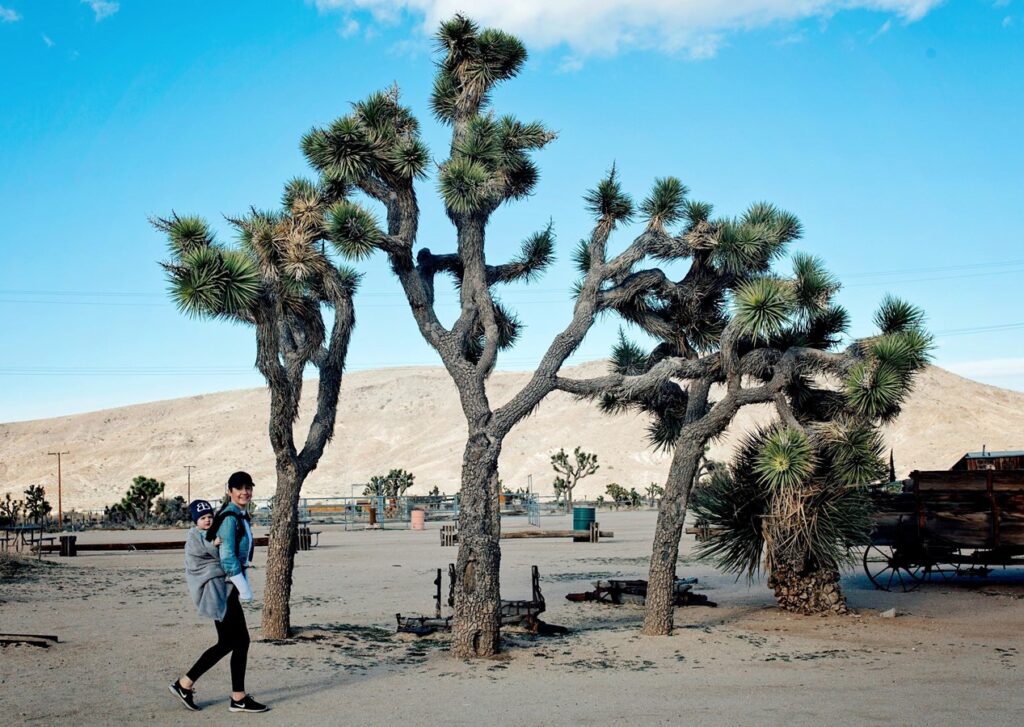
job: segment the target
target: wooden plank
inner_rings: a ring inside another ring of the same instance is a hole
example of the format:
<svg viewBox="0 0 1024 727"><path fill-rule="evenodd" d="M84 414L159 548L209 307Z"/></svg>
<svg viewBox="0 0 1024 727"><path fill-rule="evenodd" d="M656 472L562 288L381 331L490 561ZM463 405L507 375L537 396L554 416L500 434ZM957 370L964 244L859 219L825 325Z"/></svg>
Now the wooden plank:
<svg viewBox="0 0 1024 727"><path fill-rule="evenodd" d="M589 530L522 530L518 531L501 532L501 539L556 538L571 538L576 537L589 538L590 534ZM599 537L604 538L614 537L613 531L599 531Z"/></svg>
<svg viewBox="0 0 1024 727"><path fill-rule="evenodd" d="M32 639L49 641L55 643L59 642L58 636L45 634L28 634L8 633L0 632L0 638L5 639Z"/></svg>
<svg viewBox="0 0 1024 727"><path fill-rule="evenodd" d="M76 551L131 551L184 549L185 541L153 541L151 542L104 543L76 543ZM269 536L254 537L254 546L263 547L268 546ZM42 546L42 552L59 552L60 544Z"/></svg>

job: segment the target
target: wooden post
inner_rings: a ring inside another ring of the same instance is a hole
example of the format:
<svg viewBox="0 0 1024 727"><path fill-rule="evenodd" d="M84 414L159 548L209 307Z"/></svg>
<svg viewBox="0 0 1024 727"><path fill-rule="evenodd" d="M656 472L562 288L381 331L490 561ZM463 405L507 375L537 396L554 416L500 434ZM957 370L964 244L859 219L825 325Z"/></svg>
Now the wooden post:
<svg viewBox="0 0 1024 727"><path fill-rule="evenodd" d="M70 453L67 451L49 452L48 455L57 457L58 465L58 529L62 529L62 490L61 455Z"/></svg>

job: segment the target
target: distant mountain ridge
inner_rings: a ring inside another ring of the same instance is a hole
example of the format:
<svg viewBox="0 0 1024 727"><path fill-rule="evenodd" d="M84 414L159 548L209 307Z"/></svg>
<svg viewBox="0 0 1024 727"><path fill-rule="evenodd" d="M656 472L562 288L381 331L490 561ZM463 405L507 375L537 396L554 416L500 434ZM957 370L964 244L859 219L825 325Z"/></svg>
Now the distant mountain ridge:
<svg viewBox="0 0 1024 727"><path fill-rule="evenodd" d="M57 447L70 452L63 460L63 500L65 509L99 509L121 498L135 475L143 474L167 482L167 494L186 494L186 465L192 465L192 497L218 498L228 475L239 468L251 472L257 484L256 497L270 496L275 488L273 458L267 438L268 392L263 388L229 391L34 421L0 424L0 498L6 491L17 497L30 484L42 484L56 507L56 462L45 454ZM403 468L417 475L413 493L424 493L436 485L448 494L457 490L466 429L454 387L443 368L416 367L363 371L346 374L342 388L336 433L319 465L302 490L307 497L360 494L358 484L392 468ZM556 392L506 438L499 470L506 487L526 487L530 474L535 491L551 494L550 454L577 446L598 454L600 470L580 484L576 496L597 496L612 482L641 490L651 482L663 482L670 456L655 452L645 440L645 416L604 416L593 406ZM887 443L894 449L897 474L902 477L914 469L947 469L967 451L1024 449L1024 394L973 382L936 367L925 369L899 420L886 431ZM726 459L740 434L770 416L770 410L760 406L744 409L711 451L712 458ZM528 379L530 372L495 372L488 388L493 403L507 401ZM605 374L607 362L595 361L567 369L564 375L581 378ZM315 389L307 382L303 413L307 418L314 404Z"/></svg>

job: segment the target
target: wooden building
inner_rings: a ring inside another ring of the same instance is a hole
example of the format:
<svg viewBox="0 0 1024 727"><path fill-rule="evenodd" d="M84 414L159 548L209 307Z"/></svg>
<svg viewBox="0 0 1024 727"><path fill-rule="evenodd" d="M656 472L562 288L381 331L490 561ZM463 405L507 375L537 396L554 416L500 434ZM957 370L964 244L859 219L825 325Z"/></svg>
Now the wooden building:
<svg viewBox="0 0 1024 727"><path fill-rule="evenodd" d="M1006 451L987 451L983 448L981 452L968 452L951 467L951 471L1005 470L1024 470L1024 450Z"/></svg>

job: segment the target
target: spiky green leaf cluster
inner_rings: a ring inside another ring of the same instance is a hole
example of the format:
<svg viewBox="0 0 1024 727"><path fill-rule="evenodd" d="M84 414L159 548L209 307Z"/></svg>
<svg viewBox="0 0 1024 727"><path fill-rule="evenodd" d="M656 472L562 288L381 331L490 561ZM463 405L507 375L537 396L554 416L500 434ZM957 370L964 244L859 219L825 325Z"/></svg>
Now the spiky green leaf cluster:
<svg viewBox="0 0 1024 727"><path fill-rule="evenodd" d="M874 316L874 322L882 334L886 334L916 330L920 330L924 322L924 312L919 308L888 293L883 299Z"/></svg>
<svg viewBox="0 0 1024 727"><path fill-rule="evenodd" d="M675 176L657 179L649 196L641 203L640 210L651 226L660 227L673 224L683 218L685 198L688 190Z"/></svg>
<svg viewBox="0 0 1024 727"><path fill-rule="evenodd" d="M482 29L463 15L457 15L450 20L443 22L436 36L438 50L443 54L435 80L431 103L434 114L442 122L453 123L460 110L468 116L476 114L487 102L488 94L498 82L514 77L518 73L526 59L526 48L517 38L500 30Z"/></svg>
<svg viewBox="0 0 1024 727"><path fill-rule="evenodd" d="M794 310L796 303L793 285L788 281L766 277L759 277L742 284L734 293L733 316L741 331L752 337L768 337L778 332L785 326Z"/></svg>
<svg viewBox="0 0 1024 727"><path fill-rule="evenodd" d="M519 255L512 261L509 267L514 273L503 282L521 281L532 282L554 261L554 238L553 225L549 224L545 229L530 236L522 244Z"/></svg>
<svg viewBox="0 0 1024 727"><path fill-rule="evenodd" d="M807 317L819 315L828 309L834 295L841 288L838 279L827 270L821 260L813 256L797 252L793 257L794 282L796 303L801 313Z"/></svg>
<svg viewBox="0 0 1024 727"><path fill-rule="evenodd" d="M614 166L605 178L601 180L595 188L587 192L584 198L587 209L600 221L604 221L613 224L629 221L633 214L633 201L622 189L617 177L617 173Z"/></svg>
<svg viewBox="0 0 1024 727"><path fill-rule="evenodd" d="M169 250L172 256L177 257L214 245L214 238L205 220L197 216L181 216L173 214L168 218L154 218L152 221L155 227L167 235Z"/></svg>
<svg viewBox="0 0 1024 727"><path fill-rule="evenodd" d="M884 445L881 435L877 428L869 423L852 419L841 418L821 424L817 429L821 442L820 452L823 459L821 470L831 484L852 487L880 481L886 477L886 465L883 459Z"/></svg>
<svg viewBox="0 0 1024 727"><path fill-rule="evenodd" d="M213 245L198 247L180 256L167 266L171 295L180 311L191 317L202 317L249 318L261 289L261 280L258 267L249 255L240 250L225 250Z"/></svg>
<svg viewBox="0 0 1024 727"><path fill-rule="evenodd" d="M350 259L357 260L371 256L378 246L383 236L377 222L372 213L355 203L345 200L333 204L327 215L327 226L329 238L341 254Z"/></svg>
<svg viewBox="0 0 1024 727"><path fill-rule="evenodd" d="M491 180L491 176L483 165L465 157L454 157L442 167L438 180L439 190L447 208L458 214L469 214L480 210L489 198L488 184Z"/></svg>
<svg viewBox="0 0 1024 727"><path fill-rule="evenodd" d="M614 372L624 376L631 376L645 373L649 368L649 355L636 343L626 338L624 331L620 327L617 341L612 350L610 362L610 369Z"/></svg>
<svg viewBox="0 0 1024 727"><path fill-rule="evenodd" d="M887 295L875 317L883 335L858 343L864 357L850 369L844 383L844 389L851 409L860 416L885 422L892 421L900 412L902 403L911 390L915 375L928 363L933 345L933 337L923 329L924 314L919 308Z"/></svg>
<svg viewBox="0 0 1024 727"><path fill-rule="evenodd" d="M368 178L380 180L392 186L410 185L413 179L425 177L430 154L420 138L419 125L409 109L399 104L397 88L388 91L371 94L367 99L354 104L352 113L337 119L325 128L314 128L303 137L301 146L304 154L311 165L333 184L350 185L357 184ZM344 195L330 196L331 202Z"/></svg>
<svg viewBox="0 0 1024 727"><path fill-rule="evenodd" d="M809 479L817 466L817 456L813 446L805 434L797 429L781 428L772 432L762 443L754 465L754 471L764 484L775 490L794 489Z"/></svg>

